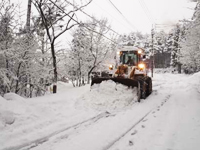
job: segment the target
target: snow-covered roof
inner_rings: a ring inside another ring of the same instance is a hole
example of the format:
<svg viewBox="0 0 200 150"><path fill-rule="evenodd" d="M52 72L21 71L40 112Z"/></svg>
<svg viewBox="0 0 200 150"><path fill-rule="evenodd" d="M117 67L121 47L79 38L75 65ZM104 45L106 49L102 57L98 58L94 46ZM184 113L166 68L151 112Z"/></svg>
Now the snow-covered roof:
<svg viewBox="0 0 200 150"><path fill-rule="evenodd" d="M143 51L143 49L138 47L132 46L123 46L119 48L118 47L119 51L137 51L138 49L142 49Z"/></svg>

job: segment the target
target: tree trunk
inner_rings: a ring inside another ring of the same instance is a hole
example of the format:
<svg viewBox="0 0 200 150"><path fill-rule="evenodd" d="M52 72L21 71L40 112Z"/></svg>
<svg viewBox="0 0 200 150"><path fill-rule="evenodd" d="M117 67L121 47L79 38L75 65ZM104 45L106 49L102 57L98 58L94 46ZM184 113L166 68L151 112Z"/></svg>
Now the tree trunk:
<svg viewBox="0 0 200 150"><path fill-rule="evenodd" d="M10 80L9 73L8 74L9 68L9 61L7 56L5 53L6 59L6 68L7 72L6 75L9 80ZM5 91L7 93L11 92L10 91L10 83L9 86L7 84ZM8 48L8 41L6 41L6 51ZM7 28L5 29L7 30ZM8 31L6 31L6 32L7 32Z"/></svg>
<svg viewBox="0 0 200 150"><path fill-rule="evenodd" d="M75 87L75 84L73 78L72 81L73 87Z"/></svg>
<svg viewBox="0 0 200 150"><path fill-rule="evenodd" d="M31 10L31 4L32 0L28 0L28 5L27 14L26 27L27 33L30 33L30 24Z"/></svg>
<svg viewBox="0 0 200 150"><path fill-rule="evenodd" d="M183 64L179 63L178 64L178 73L181 74L181 65Z"/></svg>
<svg viewBox="0 0 200 150"><path fill-rule="evenodd" d="M44 50L45 46L45 35L46 34L42 33L42 42L41 40L42 45L41 49L43 56L45 53L45 48ZM45 60L46 59L42 58L43 63L43 67L45 64Z"/></svg>
<svg viewBox="0 0 200 150"><path fill-rule="evenodd" d="M85 79L83 75L82 80L82 85L85 85Z"/></svg>
<svg viewBox="0 0 200 150"><path fill-rule="evenodd" d="M90 84L90 74L88 72L88 77L87 84Z"/></svg>
<svg viewBox="0 0 200 150"><path fill-rule="evenodd" d="M17 78L18 78L16 82L15 91L16 95L18 92L19 80L19 76L21 65L22 63L20 61L20 63L17 70Z"/></svg>
<svg viewBox="0 0 200 150"><path fill-rule="evenodd" d="M81 77L82 79L81 74L81 70L79 70L79 87L80 87L82 82L81 81Z"/></svg>
<svg viewBox="0 0 200 150"><path fill-rule="evenodd" d="M28 0L27 12L26 25L26 31L28 46L27 44L28 48L30 45L30 41L31 35L30 26L31 12L31 4L32 0ZM31 84L30 82L31 78L30 80L30 75L28 71L27 73L27 77L26 75L27 81L25 89L25 93L26 97L30 97L31 99L31 88L30 84ZM29 69L29 62L27 62L27 69ZM30 93L27 92L29 91ZM29 87L28 85L29 83Z"/></svg>
<svg viewBox="0 0 200 150"><path fill-rule="evenodd" d="M78 76L78 71L77 69L76 76L76 86L78 86L79 77Z"/></svg>
<svg viewBox="0 0 200 150"><path fill-rule="evenodd" d="M6 75L8 79L10 79L9 76L9 72L8 74L9 68L9 62L8 57L6 52L4 52L6 61L6 68L7 72ZM6 29L5 34L6 32L6 37L8 36L8 29L9 23L10 22L6 21L6 26L5 31ZM10 86L6 85L8 86L5 86L5 93L11 92L10 91ZM8 39L6 38L5 49L7 50L8 48Z"/></svg>
<svg viewBox="0 0 200 150"><path fill-rule="evenodd" d="M95 66L93 66L88 73L88 79L87 84L90 84L90 75L93 70L94 70Z"/></svg>
<svg viewBox="0 0 200 150"><path fill-rule="evenodd" d="M32 98L33 89L33 85L30 85L30 98Z"/></svg>
<svg viewBox="0 0 200 150"><path fill-rule="evenodd" d="M53 93L57 93L57 65L55 53L54 43L52 41L51 46L51 50L53 61L53 66L54 76L53 80L54 84L54 88Z"/></svg>

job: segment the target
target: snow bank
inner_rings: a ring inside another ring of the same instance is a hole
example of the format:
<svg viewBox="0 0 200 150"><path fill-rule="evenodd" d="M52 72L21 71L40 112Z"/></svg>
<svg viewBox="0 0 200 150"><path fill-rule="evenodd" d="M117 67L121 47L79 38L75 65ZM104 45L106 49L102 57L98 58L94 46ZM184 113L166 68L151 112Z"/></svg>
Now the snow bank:
<svg viewBox="0 0 200 150"><path fill-rule="evenodd" d="M129 106L135 102L137 101L137 90L136 88L132 89L129 89L128 87L121 84L117 84L113 81L111 80L107 80L109 81L104 81L100 84L95 84L91 87L91 91L90 91L83 95L80 101L78 102L82 101L83 106L87 108L92 108L98 110L115 110L122 109Z"/></svg>
<svg viewBox="0 0 200 150"><path fill-rule="evenodd" d="M22 101L26 100L22 97L14 93L6 93L4 96L5 99L8 100L12 100Z"/></svg>
<svg viewBox="0 0 200 150"><path fill-rule="evenodd" d="M62 89L72 88L73 87L72 83L67 83L60 81L58 81L57 84L58 90L64 90Z"/></svg>
<svg viewBox="0 0 200 150"><path fill-rule="evenodd" d="M7 126L5 125L10 125L14 123L15 123L15 121L21 118L25 118L30 117L30 114L32 114L34 110L26 101L24 98L14 93L8 93L4 95L4 99L3 97L0 97L0 128Z"/></svg>
<svg viewBox="0 0 200 150"><path fill-rule="evenodd" d="M1 123L0 127L1 129L1 125L4 125L4 127L7 123L8 124L10 125L14 123L15 119L13 112L9 111L0 111L0 123L1 121L0 125Z"/></svg>
<svg viewBox="0 0 200 150"><path fill-rule="evenodd" d="M0 130L8 124L9 124L9 125L14 123L15 119L14 115L12 111L13 110L6 110L7 101L2 97L0 95Z"/></svg>
<svg viewBox="0 0 200 150"><path fill-rule="evenodd" d="M0 96L0 104L1 106L1 102L5 101L5 99L4 98Z"/></svg>
<svg viewBox="0 0 200 150"><path fill-rule="evenodd" d="M17 115L23 115L29 111L32 110L30 105L27 104L25 100L26 99L24 99L18 95L16 94L6 94L5 97L6 100L7 98L7 101L4 101L2 104L1 102L2 110L9 111L10 111Z"/></svg>
<svg viewBox="0 0 200 150"><path fill-rule="evenodd" d="M200 72L193 74L191 77L190 76L186 82L188 83L189 86L190 84L190 87L195 87L193 88L197 89L197 90L200 94Z"/></svg>

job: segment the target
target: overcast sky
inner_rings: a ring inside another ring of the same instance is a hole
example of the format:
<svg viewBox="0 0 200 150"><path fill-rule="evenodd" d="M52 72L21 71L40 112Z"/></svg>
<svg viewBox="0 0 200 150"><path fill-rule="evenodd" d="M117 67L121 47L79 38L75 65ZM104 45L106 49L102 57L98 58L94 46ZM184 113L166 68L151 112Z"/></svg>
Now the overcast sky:
<svg viewBox="0 0 200 150"><path fill-rule="evenodd" d="M128 33L131 31L139 31L145 33L149 33L151 32L152 24L161 24L167 25L170 24L170 25L175 24L181 19L190 19L194 11L190 8L194 8L195 4L195 3L188 2L188 0L93 0L92 4L91 4L86 8L84 9L86 12L99 18L104 17L108 18L109 21L111 25L112 29L120 33ZM157 29L159 31L158 25L156 25ZM159 27L163 27L164 26L159 26Z"/></svg>
<svg viewBox="0 0 200 150"><path fill-rule="evenodd" d="M108 18L109 23L112 29L120 34L127 33L134 31L139 31L143 33L151 33L152 24L157 31L163 29L167 32L170 30L168 29L173 27L171 25L177 24L178 20L185 19L191 19L194 10L191 10L195 7L195 3L189 2L186 0L93 0L92 3L87 6L84 10L87 13L92 16L92 15L98 18L98 19L103 18ZM28 0L10 0L17 2L22 2L22 7L26 10ZM80 14L78 19L79 21L90 20L87 16L81 13ZM73 2L80 2L80 0L67 0ZM165 24L163 25L158 25L156 24ZM163 28L164 26L169 28Z"/></svg>

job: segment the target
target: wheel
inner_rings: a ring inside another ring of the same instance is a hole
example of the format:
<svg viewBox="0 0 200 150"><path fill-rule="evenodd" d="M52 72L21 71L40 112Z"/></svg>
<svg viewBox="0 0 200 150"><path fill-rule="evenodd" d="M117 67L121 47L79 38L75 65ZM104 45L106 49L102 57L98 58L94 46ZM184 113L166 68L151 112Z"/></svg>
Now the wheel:
<svg viewBox="0 0 200 150"><path fill-rule="evenodd" d="M152 92L152 80L149 76L146 81L147 83L146 96L149 96Z"/></svg>
<svg viewBox="0 0 200 150"><path fill-rule="evenodd" d="M146 96L146 90L142 90L141 93L141 97L144 99L146 99L147 94ZM142 85L145 86L145 85L146 84Z"/></svg>
<svg viewBox="0 0 200 150"><path fill-rule="evenodd" d="M147 86L146 81L146 77L140 76L137 77L138 83L140 86L141 87L137 87L141 90L139 90L140 92L139 91L140 94L140 98L145 99L146 99L146 84Z"/></svg>
<svg viewBox="0 0 200 150"><path fill-rule="evenodd" d="M147 88L146 77L140 77L139 79L140 85L141 97L142 99L146 99L146 90Z"/></svg>
<svg viewBox="0 0 200 150"><path fill-rule="evenodd" d="M137 95L137 101L140 102L141 96L140 83L138 82Z"/></svg>
<svg viewBox="0 0 200 150"><path fill-rule="evenodd" d="M141 97L144 99L146 99L146 94L147 84L145 80L145 78L142 82L141 93Z"/></svg>

